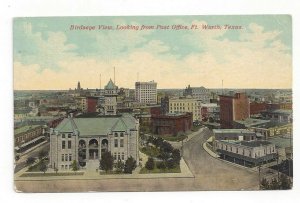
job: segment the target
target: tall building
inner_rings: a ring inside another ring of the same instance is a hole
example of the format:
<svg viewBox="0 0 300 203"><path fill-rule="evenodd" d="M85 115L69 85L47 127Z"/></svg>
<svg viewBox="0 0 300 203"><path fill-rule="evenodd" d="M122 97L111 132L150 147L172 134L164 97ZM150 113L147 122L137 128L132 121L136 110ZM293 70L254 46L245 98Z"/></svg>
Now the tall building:
<svg viewBox="0 0 300 203"><path fill-rule="evenodd" d="M200 109L201 101L197 99L189 97L185 98L173 98L169 99L169 113L186 113L188 112L193 114L192 119L193 117L193 121L199 121L200 119Z"/></svg>
<svg viewBox="0 0 300 203"><path fill-rule="evenodd" d="M199 87L191 87L189 84L188 87L187 86L183 93L184 96L192 96L192 97L200 100L204 103L209 103L210 101L210 91L204 87L203 86Z"/></svg>
<svg viewBox="0 0 300 203"><path fill-rule="evenodd" d="M114 84L112 80L110 78L110 80L106 86L105 85L104 91L104 95L105 99L104 104L104 114L107 115L116 115L117 111L117 93L118 87Z"/></svg>
<svg viewBox="0 0 300 203"><path fill-rule="evenodd" d="M221 128L233 128L233 121L246 119L250 117L250 103L249 99L245 93L237 93L232 96L224 95L220 95L220 120Z"/></svg>
<svg viewBox="0 0 300 203"><path fill-rule="evenodd" d="M136 82L135 85L135 100L140 103L147 104L157 104L157 83L153 81L149 81L151 82Z"/></svg>

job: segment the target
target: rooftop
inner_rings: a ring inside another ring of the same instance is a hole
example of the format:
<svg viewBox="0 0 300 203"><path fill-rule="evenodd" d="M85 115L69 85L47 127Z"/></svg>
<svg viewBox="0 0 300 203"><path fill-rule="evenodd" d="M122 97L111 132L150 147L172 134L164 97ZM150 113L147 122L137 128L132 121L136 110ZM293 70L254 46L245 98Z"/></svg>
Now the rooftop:
<svg viewBox="0 0 300 203"><path fill-rule="evenodd" d="M18 134L26 132L30 130L41 126L42 125L28 125L18 128L14 129L14 135L18 135Z"/></svg>
<svg viewBox="0 0 300 203"><path fill-rule="evenodd" d="M60 132L73 132L77 129L80 133L80 136L84 137L85 136L102 135L106 135L111 131L125 131L133 129L133 130L137 129L135 124L136 120L130 115L125 115L121 116L102 117L92 118L66 118L54 129Z"/></svg>
<svg viewBox="0 0 300 203"><path fill-rule="evenodd" d="M270 128L283 126L288 124L292 124L290 123L288 123L284 122L286 123L272 122L267 122L269 123L264 123L253 126L251 127L262 128L268 129Z"/></svg>
<svg viewBox="0 0 300 203"><path fill-rule="evenodd" d="M271 121L269 120L256 119L250 118L246 118L248 119L234 121L234 122L245 125L246 127L251 126L263 124L268 123Z"/></svg>
<svg viewBox="0 0 300 203"><path fill-rule="evenodd" d="M221 140L220 142L235 144L237 144L249 147L255 147L264 146L272 144L271 142L265 141L256 141L258 140L250 141L243 141L227 140Z"/></svg>
<svg viewBox="0 0 300 203"><path fill-rule="evenodd" d="M251 131L246 129L213 129L213 133L216 134L238 134L242 133L243 134L251 134L255 133Z"/></svg>
<svg viewBox="0 0 300 203"><path fill-rule="evenodd" d="M114 82L110 79L108 83L105 87L105 89L114 90L112 89L117 89L117 86L113 83Z"/></svg>

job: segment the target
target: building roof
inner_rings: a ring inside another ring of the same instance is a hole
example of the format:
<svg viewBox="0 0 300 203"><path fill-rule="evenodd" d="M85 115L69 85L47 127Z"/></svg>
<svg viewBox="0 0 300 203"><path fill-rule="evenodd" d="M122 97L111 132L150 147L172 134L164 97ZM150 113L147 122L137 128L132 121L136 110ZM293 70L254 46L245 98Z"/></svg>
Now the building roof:
<svg viewBox="0 0 300 203"><path fill-rule="evenodd" d="M283 126L288 124L292 124L291 123L283 122L285 123L279 122L267 122L269 123L264 123L253 126L251 127L256 128L263 128L268 129L270 128Z"/></svg>
<svg viewBox="0 0 300 203"><path fill-rule="evenodd" d="M42 125L28 125L18 128L14 129L14 135L18 135L18 134L26 132L32 129L34 129L41 126Z"/></svg>
<svg viewBox="0 0 300 203"><path fill-rule="evenodd" d="M245 127L249 127L258 125L268 123L270 122L270 120L256 119L250 118L249 118L242 120L238 120L234 121L234 122L244 125Z"/></svg>
<svg viewBox="0 0 300 203"><path fill-rule="evenodd" d="M254 140L250 141L246 141L232 140L219 140L219 142L228 143L232 144L245 146L248 147L258 147L263 146L270 145L273 143L266 141Z"/></svg>
<svg viewBox="0 0 300 203"><path fill-rule="evenodd" d="M85 136L102 135L106 135L112 131L119 131L136 130L136 123L135 125L136 120L130 115L125 115L121 116L100 117L94 118L66 118L54 129L60 132L73 132L76 130L80 131L79 136L83 137Z"/></svg>
<svg viewBox="0 0 300 203"><path fill-rule="evenodd" d="M216 134L229 134L227 135L234 134L255 134L255 132L245 129L213 129L213 133Z"/></svg>
<svg viewBox="0 0 300 203"><path fill-rule="evenodd" d="M114 82L110 79L108 83L105 87L105 89L114 90L112 89L117 89L117 86L113 83Z"/></svg>

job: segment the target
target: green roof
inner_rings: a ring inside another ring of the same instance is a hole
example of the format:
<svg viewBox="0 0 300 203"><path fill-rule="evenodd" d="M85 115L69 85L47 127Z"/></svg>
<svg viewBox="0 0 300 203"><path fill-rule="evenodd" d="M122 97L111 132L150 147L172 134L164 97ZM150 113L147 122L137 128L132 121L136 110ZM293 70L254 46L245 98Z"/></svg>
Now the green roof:
<svg viewBox="0 0 300 203"><path fill-rule="evenodd" d="M17 135L21 133L26 132L30 130L41 126L42 125L28 125L15 129L14 130L14 135Z"/></svg>
<svg viewBox="0 0 300 203"><path fill-rule="evenodd" d="M132 129L136 129L135 120L133 117L128 115L126 116L123 115L122 117L108 117L86 118L66 118L54 129L60 132L73 132L77 129L80 133L79 132L79 136L83 137L86 136L102 135L106 135L111 131L126 131Z"/></svg>
<svg viewBox="0 0 300 203"><path fill-rule="evenodd" d="M116 86L111 79L110 79L108 83L105 87L105 89L112 89L110 90L116 89Z"/></svg>

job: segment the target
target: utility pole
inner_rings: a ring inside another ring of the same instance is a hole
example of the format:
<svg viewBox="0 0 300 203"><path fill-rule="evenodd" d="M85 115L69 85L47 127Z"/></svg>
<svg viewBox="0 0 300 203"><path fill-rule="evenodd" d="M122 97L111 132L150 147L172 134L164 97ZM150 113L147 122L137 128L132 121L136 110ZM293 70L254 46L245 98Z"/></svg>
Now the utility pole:
<svg viewBox="0 0 300 203"><path fill-rule="evenodd" d="M114 84L116 84L115 81L115 66L114 69Z"/></svg>

